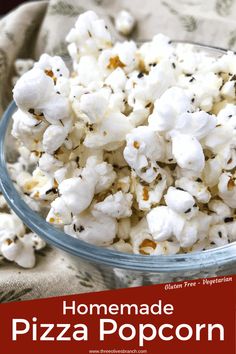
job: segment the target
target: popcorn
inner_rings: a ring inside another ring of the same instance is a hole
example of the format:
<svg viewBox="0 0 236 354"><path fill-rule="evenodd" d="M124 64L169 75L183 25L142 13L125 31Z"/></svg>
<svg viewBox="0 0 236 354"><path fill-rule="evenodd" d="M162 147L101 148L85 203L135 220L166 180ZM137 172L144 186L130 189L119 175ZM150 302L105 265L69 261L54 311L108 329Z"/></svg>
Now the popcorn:
<svg viewBox="0 0 236 354"><path fill-rule="evenodd" d="M30 268L34 266L35 262L35 251L45 247L45 242L38 237L34 234L30 233L26 234L25 228L22 222L16 215L12 214L0 213L0 253L7 259L16 263L20 266L26 268Z"/></svg>
<svg viewBox="0 0 236 354"><path fill-rule="evenodd" d="M160 132L164 132L173 130L175 126L176 120L178 116L191 110L191 103L190 99L185 92L185 91L177 87L172 87L165 91L159 99L155 101L154 109L153 113L149 117L149 124L152 129Z"/></svg>
<svg viewBox="0 0 236 354"><path fill-rule="evenodd" d="M236 166L235 139L235 134L234 130L236 126L236 113L234 105L228 104L218 113L217 120L217 125L211 134L210 133L203 143L216 155L214 157L220 167L218 169L218 179L222 170L232 170Z"/></svg>
<svg viewBox="0 0 236 354"><path fill-rule="evenodd" d="M184 227L181 233L178 238L178 239L180 246L184 248L193 246L196 242L198 239L198 231L196 226L195 223L189 222L184 226Z"/></svg>
<svg viewBox="0 0 236 354"><path fill-rule="evenodd" d="M83 113L85 113L88 118L89 123L92 124L101 122L106 111L107 105L108 107L108 102L101 94L97 93L92 93L90 94L85 94L81 96L80 101L80 108Z"/></svg>
<svg viewBox="0 0 236 354"><path fill-rule="evenodd" d="M194 136L178 133L172 136L172 152L179 166L184 169L188 169L193 171L197 173L203 171L205 164L205 159L201 144L199 142Z"/></svg>
<svg viewBox="0 0 236 354"><path fill-rule="evenodd" d="M151 42L147 42L141 45L140 50L139 48L139 53L144 63L146 70L149 66L150 65L155 64L160 62L161 60L168 59L172 58L173 52L174 54L174 49L169 38L166 36L162 34L158 34L153 37L153 38Z"/></svg>
<svg viewBox="0 0 236 354"><path fill-rule="evenodd" d="M58 76L55 85L55 89L58 95L59 94L60 94L65 97L69 97L70 93L70 82L69 78L61 76Z"/></svg>
<svg viewBox="0 0 236 354"><path fill-rule="evenodd" d="M72 217L71 212L67 205L62 197L57 197L51 204L51 208L47 216L47 221L55 225L66 225L71 223L72 221Z"/></svg>
<svg viewBox="0 0 236 354"><path fill-rule="evenodd" d="M47 153L52 154L63 144L66 138L68 133L64 127L55 125L52 125L48 127L44 133L42 142L44 151Z"/></svg>
<svg viewBox="0 0 236 354"><path fill-rule="evenodd" d="M205 239L203 240L199 240L192 246L188 248L185 248L185 252L190 252L188 253L195 252L199 252L204 251L213 247L210 244L209 239Z"/></svg>
<svg viewBox="0 0 236 354"><path fill-rule="evenodd" d="M162 61L158 66L152 67L148 73L148 75L144 75L142 71L138 72L134 71L133 74L129 75L130 77L127 81L126 86L126 90L128 94L128 102L129 106L133 107L134 111L142 109L148 108L152 110L154 102L172 85L176 82L175 81L172 65L167 61Z"/></svg>
<svg viewBox="0 0 236 354"><path fill-rule="evenodd" d="M191 194L194 198L195 197L198 202L203 203L208 203L211 197L211 195L209 191L201 179L202 178L191 178L183 177L177 180L176 179L175 185L176 187L184 190Z"/></svg>
<svg viewBox="0 0 236 354"><path fill-rule="evenodd" d="M214 156L216 157L211 158L206 161L205 162L205 166L203 170L203 177L204 183L210 187L213 187L218 184L219 178L222 172L222 165L219 156Z"/></svg>
<svg viewBox="0 0 236 354"><path fill-rule="evenodd" d="M112 150L117 149L124 140L125 142L126 135L132 130L132 126L124 114L117 112L113 112L115 113L110 113L106 116L104 118L101 123L96 126L95 129L88 132L84 141L84 145L89 148L103 148L107 150Z"/></svg>
<svg viewBox="0 0 236 354"><path fill-rule="evenodd" d="M127 78L123 69L119 67L118 67L108 75L105 81L105 84L111 87L113 91L121 91L125 89Z"/></svg>
<svg viewBox="0 0 236 354"><path fill-rule="evenodd" d="M54 173L56 171L60 169L63 165L62 161L60 161L54 157L54 156L47 153L45 153L39 158L38 163L38 165L39 169L45 173L47 173L50 175Z"/></svg>
<svg viewBox="0 0 236 354"><path fill-rule="evenodd" d="M57 192L54 179L48 175L44 174L43 172L38 169L35 169L32 176L27 172L24 171L20 172L17 178L17 183L25 194L36 200L42 201L43 200L52 200L54 199Z"/></svg>
<svg viewBox="0 0 236 354"><path fill-rule="evenodd" d="M76 167L77 165L75 161L71 161L67 163L63 166L64 167L59 168L53 173L54 177L54 179L57 185L61 183L64 179L68 179L69 178L74 177L77 175L77 171ZM40 166L40 161L39 163L39 168Z"/></svg>
<svg viewBox="0 0 236 354"><path fill-rule="evenodd" d="M48 125L44 121L40 121L40 123L38 120L33 118L28 114L19 109L13 114L12 119L13 117L12 135L23 142L25 146L31 150L41 150L41 144L40 142L45 131Z"/></svg>
<svg viewBox="0 0 236 354"><path fill-rule="evenodd" d="M65 232L73 236L76 236L81 239L89 243L94 244L98 246L106 246L111 245L116 235L117 231L117 223L116 219L111 217L96 210L91 210L91 212L86 212L74 217L73 222L73 226L65 226L64 229Z"/></svg>
<svg viewBox="0 0 236 354"><path fill-rule="evenodd" d="M69 235L93 244L124 252L146 255L165 255L201 251L236 241L236 222L234 216L236 205L236 187L235 183L236 153L235 56L232 52L216 57L187 44L173 45L168 37L160 34L139 46L132 40L114 42L105 22L92 11L80 15L66 39L73 64L73 73L69 71L61 57L43 54L35 65L18 80L13 91L18 110L13 116L12 135L20 141L18 162L8 165L11 177L28 205L39 212L47 212L46 220ZM0 236L0 250L5 256L24 266L32 266L34 262L34 237L27 234L25 229L12 220L3 224L4 235L8 235L7 241ZM135 24L133 17L126 11L121 11L115 19L117 30L128 36ZM4 201L0 202L0 207L5 208Z"/></svg>
<svg viewBox="0 0 236 354"><path fill-rule="evenodd" d="M176 123L175 130L177 130L185 134L193 135L196 139L200 140L209 135L209 134L216 126L217 122L217 118L213 115L211 115L203 111L195 111L197 112L190 113L186 113L179 116Z"/></svg>
<svg viewBox="0 0 236 354"><path fill-rule="evenodd" d="M122 169L119 174L119 171L117 175L118 177L121 173L121 177L119 179L119 176L112 185L111 189L115 191L121 191L125 193L128 193L130 191L131 185L131 179L129 175L129 172L125 169ZM125 172L124 172L124 176L122 176L124 171L127 171L128 176L125 175L127 173Z"/></svg>
<svg viewBox="0 0 236 354"><path fill-rule="evenodd" d="M79 214L89 207L94 197L95 193L99 193L106 189L110 187L114 180L116 176L111 166L105 162L99 164L95 157L90 157L87 161L86 168L82 169L81 173L78 177L74 177L65 179L59 184L58 189L62 199L70 211L74 214Z"/></svg>
<svg viewBox="0 0 236 354"><path fill-rule="evenodd" d="M85 87L90 91L96 89L101 88L101 87L103 83L103 75L102 71L99 67L98 63L95 57L91 55L83 55L80 60L78 64L74 65L75 70L78 74L77 83L78 84Z"/></svg>
<svg viewBox="0 0 236 354"><path fill-rule="evenodd" d="M36 62L34 66L35 68L39 68L44 71L48 75L54 78L55 79L62 77L68 78L69 76L69 71L61 57L57 56L52 57L45 53L43 54L42 54L38 62Z"/></svg>
<svg viewBox="0 0 236 354"><path fill-rule="evenodd" d="M130 218L123 218L118 221L118 226L117 235L120 240L128 240L130 236L131 227L131 223Z"/></svg>
<svg viewBox="0 0 236 354"><path fill-rule="evenodd" d="M42 114L49 123L55 122L63 119L69 116L69 109L68 104L66 98L59 95L55 92L54 87L54 83L53 78L48 75L42 70L36 67L35 67L29 71L22 76L17 82L13 90L13 96L15 101L19 108L25 112L32 112L33 115L40 120L40 114Z"/></svg>
<svg viewBox="0 0 236 354"><path fill-rule="evenodd" d="M173 255L177 254L180 250L180 246L178 242L171 240L167 241L158 242L154 251L152 254L153 255Z"/></svg>
<svg viewBox="0 0 236 354"><path fill-rule="evenodd" d="M109 196L102 202L95 204L94 208L99 211L112 217L117 219L129 217L133 214L131 209L133 197L132 194L128 193L122 193L121 191Z"/></svg>
<svg viewBox="0 0 236 354"><path fill-rule="evenodd" d="M209 230L209 240L212 245L219 247L229 243L228 234L226 226L223 224L219 224L217 225L213 225Z"/></svg>
<svg viewBox="0 0 236 354"><path fill-rule="evenodd" d="M149 110L147 108L143 108L141 109L137 109L132 111L128 116L128 118L131 124L135 127L136 127L145 123L149 114Z"/></svg>
<svg viewBox="0 0 236 354"><path fill-rule="evenodd" d="M178 43L176 47L176 53L178 61L178 66L181 71L184 75L188 74L189 75L193 74L196 70L199 64L199 57L195 55L193 48L193 45L189 44L186 44ZM202 56L201 59L203 59Z"/></svg>
<svg viewBox="0 0 236 354"><path fill-rule="evenodd" d="M150 183L157 177L158 173L158 166L155 162L163 159L164 155L164 143L162 138L158 134L154 132L148 127L144 126L140 126L140 127L133 129L130 134L127 135L127 142L126 146L124 150L124 156L127 162L143 180Z"/></svg>
<svg viewBox="0 0 236 354"><path fill-rule="evenodd" d="M78 214L85 210L91 203L93 199L95 191L95 187L92 181L85 179L81 176L82 177L75 177L66 179L59 184L59 192L62 199L70 211L74 214Z"/></svg>
<svg viewBox="0 0 236 354"><path fill-rule="evenodd" d="M234 59L234 52L230 51L227 51L227 54L222 55L217 62L216 66L217 72L222 71L226 73L235 73L236 69Z"/></svg>
<svg viewBox="0 0 236 354"><path fill-rule="evenodd" d="M223 85L223 86L221 90L222 95L229 99L234 99L235 97L235 81L229 81L227 82Z"/></svg>
<svg viewBox="0 0 236 354"><path fill-rule="evenodd" d="M12 241L10 238L6 238L1 245L1 251L4 257L11 261L13 261L23 268L30 268L34 267L36 259L35 258L35 250L39 250L45 246L45 242L40 239L35 234L26 234L20 238L16 236Z"/></svg>
<svg viewBox="0 0 236 354"><path fill-rule="evenodd" d="M160 99L155 102L154 112L150 115L149 119L149 123L151 127L155 130L162 132L170 132L171 135L176 135L176 131L193 136L199 140L203 138L209 134L215 127L217 123L216 117L205 112L201 111L192 112L192 108L190 96L187 95L185 91L177 87L172 87L163 94Z"/></svg>
<svg viewBox="0 0 236 354"><path fill-rule="evenodd" d="M110 247L111 249L121 252L128 253L132 254L133 252L132 246L128 243L122 240L118 240L120 241L113 243Z"/></svg>
<svg viewBox="0 0 236 354"><path fill-rule="evenodd" d="M236 191L235 176L228 172L223 172L225 173L222 173L219 179L218 190L219 188L219 195L223 200L229 207L234 208L236 207Z"/></svg>
<svg viewBox="0 0 236 354"><path fill-rule="evenodd" d="M164 197L167 206L177 213L186 213L190 212L193 207L195 203L195 201L191 194L185 191L177 189L173 187L169 187L167 193Z"/></svg>
<svg viewBox="0 0 236 354"><path fill-rule="evenodd" d="M166 206L159 206L152 209L147 215L147 221L149 228L150 232L152 235L155 241L164 241L174 236L178 239L179 236L183 230L185 223L184 217L178 214Z"/></svg>
<svg viewBox="0 0 236 354"><path fill-rule="evenodd" d="M212 72L196 72L191 77L185 76L183 80L179 80L179 86L189 90L190 93L194 96L196 105L201 109L208 112L212 109L214 102L218 100L220 93L220 88L222 84L222 79Z"/></svg>
<svg viewBox="0 0 236 354"><path fill-rule="evenodd" d="M226 204L220 200L214 199L212 199L208 204L209 209L215 213L215 215L213 214L210 216L214 217L214 223L221 223L223 222L225 218L229 218L232 217L232 209Z"/></svg>
<svg viewBox="0 0 236 354"><path fill-rule="evenodd" d="M229 143L228 145L223 148L222 149L218 154L218 158L220 159L221 163L222 169L227 170L231 170L235 168L236 166L236 152L235 150L236 146L233 142L232 144Z"/></svg>
<svg viewBox="0 0 236 354"><path fill-rule="evenodd" d="M184 248L193 246L196 242L197 240L201 240L205 238L210 226L212 220L210 216L201 212L198 212L195 217L191 218L191 220L186 221L185 225L181 233L176 237L180 244L180 246Z"/></svg>
<svg viewBox="0 0 236 354"><path fill-rule="evenodd" d="M226 125L219 125L206 137L204 141L204 145L213 152L217 152L226 144L230 141L231 141L233 137L233 133L231 129Z"/></svg>
<svg viewBox="0 0 236 354"><path fill-rule="evenodd" d="M137 62L136 57L137 47L135 41L126 41L122 42L118 42L110 49L104 50L100 55L98 59L98 63L100 70L104 71L108 75L114 70L118 68L122 68L126 74L131 72L135 69Z"/></svg>
<svg viewBox="0 0 236 354"><path fill-rule="evenodd" d="M25 228L23 224L19 218L15 215L13 214L1 213L0 216L1 220L0 229L0 241L8 237L12 238L12 237L16 236L20 237L24 235L25 229Z"/></svg>
<svg viewBox="0 0 236 354"><path fill-rule="evenodd" d="M155 251L156 247L156 243L150 233L146 218L144 218L132 228L130 232L131 243L133 250L134 254L151 254Z"/></svg>
<svg viewBox="0 0 236 354"><path fill-rule="evenodd" d="M228 242L232 242L236 241L236 221L235 221L231 219L230 220L232 221L225 223L225 225L227 230L228 236ZM227 221L230 219L226 219Z"/></svg>
<svg viewBox="0 0 236 354"><path fill-rule="evenodd" d="M110 47L112 44L112 39L104 20L98 18L95 12L91 11L87 11L79 16L75 24L75 27L71 29L66 38L66 41L75 45L73 48L74 52L75 52L74 56L76 59L76 49L77 49L78 60L81 55L91 54L95 55L99 53L99 49L104 49ZM72 47L70 47L70 52L72 49Z"/></svg>
<svg viewBox="0 0 236 354"><path fill-rule="evenodd" d="M83 174L94 181L95 183L95 193L100 193L110 188L116 177L116 174L111 165L105 162L98 163L98 159L97 158L92 156L87 161L87 169L83 171Z"/></svg>
<svg viewBox="0 0 236 354"><path fill-rule="evenodd" d="M149 184L139 181L135 173L132 174L132 190L135 194L136 200L137 200L139 209L142 210L149 211L152 207L153 206L157 205L161 200L164 194L164 192L171 183L172 181L168 171L163 170L159 169L158 175L155 181Z"/></svg>
<svg viewBox="0 0 236 354"><path fill-rule="evenodd" d="M125 10L121 10L117 15L115 19L115 26L117 30L117 31L126 36L130 35L135 25L135 20L133 16L127 11Z"/></svg>

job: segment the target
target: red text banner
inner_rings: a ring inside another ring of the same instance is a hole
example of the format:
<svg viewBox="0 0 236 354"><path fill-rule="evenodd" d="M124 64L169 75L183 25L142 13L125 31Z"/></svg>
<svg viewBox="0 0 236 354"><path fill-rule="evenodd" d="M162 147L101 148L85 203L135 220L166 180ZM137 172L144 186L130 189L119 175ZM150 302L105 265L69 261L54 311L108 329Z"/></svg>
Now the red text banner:
<svg viewBox="0 0 236 354"><path fill-rule="evenodd" d="M236 296L236 276L227 276L218 278L204 279L173 283L76 295L1 304L0 309L0 354L11 354L15 352L27 354L58 353L80 353L131 353L170 354L174 353L189 354L224 354L235 354L235 318Z"/></svg>

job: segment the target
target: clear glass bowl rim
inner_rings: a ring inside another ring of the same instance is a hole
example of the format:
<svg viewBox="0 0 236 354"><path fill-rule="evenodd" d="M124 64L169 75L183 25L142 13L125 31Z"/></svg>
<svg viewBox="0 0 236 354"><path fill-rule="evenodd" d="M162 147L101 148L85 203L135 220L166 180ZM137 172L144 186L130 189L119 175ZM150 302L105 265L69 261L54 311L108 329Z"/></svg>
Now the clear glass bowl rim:
<svg viewBox="0 0 236 354"><path fill-rule="evenodd" d="M41 237L50 244L61 249L66 252L84 259L88 261L103 265L141 272L160 273L203 271L213 267L225 267L236 262L236 242L220 247L204 251L185 254L170 255L164 256L149 256L123 253L105 248L95 246L78 239L68 236L64 232L57 229L45 221L39 214L35 212L25 203L16 189L8 173L5 155L6 151L5 149L8 129L12 115L16 108L16 104L12 101L4 113L0 123L0 187L1 191L9 205L16 214L30 229ZM214 51L220 54L227 52L227 50L221 48L209 46L191 42L187 42L205 50ZM184 41L178 41L178 43L187 43Z"/></svg>

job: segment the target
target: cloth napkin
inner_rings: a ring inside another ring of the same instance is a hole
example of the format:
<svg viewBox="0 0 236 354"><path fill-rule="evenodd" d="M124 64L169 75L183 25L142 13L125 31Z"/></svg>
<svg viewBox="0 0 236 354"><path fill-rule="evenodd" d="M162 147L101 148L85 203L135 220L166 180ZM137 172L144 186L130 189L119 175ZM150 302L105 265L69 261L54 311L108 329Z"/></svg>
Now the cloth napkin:
<svg viewBox="0 0 236 354"><path fill-rule="evenodd" d="M225 48L236 49L236 0L180 0L176 1L170 0L114 0L52 0L48 1L37 1L25 3L0 20L0 115L12 99L11 86L11 79L14 74L14 63L17 58L31 58L37 60L41 53L45 52L56 55L66 55L66 45L64 41L65 36L73 25L78 15L87 10L93 10L106 19L115 37L120 38L114 27L114 18L119 10L126 9L132 13L138 22L131 37L139 41L149 39L158 32L168 35L172 39L193 41ZM5 260L0 260L0 302L20 300L76 293L80 293L107 289L112 286L99 271L97 267L72 258L61 251L48 247L38 253L36 266L32 269L25 270L12 263Z"/></svg>

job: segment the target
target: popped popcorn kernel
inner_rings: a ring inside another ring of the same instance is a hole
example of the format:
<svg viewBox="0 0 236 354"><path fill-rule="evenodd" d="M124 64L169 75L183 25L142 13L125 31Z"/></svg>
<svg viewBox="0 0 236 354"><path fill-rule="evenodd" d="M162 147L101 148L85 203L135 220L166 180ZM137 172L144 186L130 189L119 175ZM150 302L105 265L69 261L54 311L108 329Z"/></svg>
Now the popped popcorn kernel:
<svg viewBox="0 0 236 354"><path fill-rule="evenodd" d="M117 30L117 31L126 36L130 35L134 28L135 24L135 20L131 13L129 11L125 10L121 10L117 15L115 18L115 26Z"/></svg>

